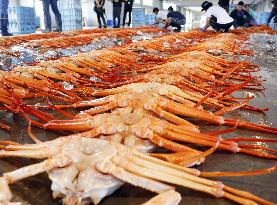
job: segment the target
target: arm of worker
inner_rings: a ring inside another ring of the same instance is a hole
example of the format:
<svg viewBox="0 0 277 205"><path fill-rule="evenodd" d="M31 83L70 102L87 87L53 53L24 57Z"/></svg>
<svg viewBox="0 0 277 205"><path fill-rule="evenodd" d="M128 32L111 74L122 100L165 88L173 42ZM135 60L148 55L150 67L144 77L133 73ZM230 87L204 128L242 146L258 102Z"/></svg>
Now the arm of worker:
<svg viewBox="0 0 277 205"><path fill-rule="evenodd" d="M210 18L212 17L207 17L206 19L206 23L204 27L200 28L200 31L205 32L210 26Z"/></svg>
<svg viewBox="0 0 277 205"><path fill-rule="evenodd" d="M245 16L250 19L251 19L255 18L249 14L250 13L245 10L243 10Z"/></svg>
<svg viewBox="0 0 277 205"><path fill-rule="evenodd" d="M230 14L230 18L231 16L234 20L237 19L237 14L236 10L233 10Z"/></svg>
<svg viewBox="0 0 277 205"><path fill-rule="evenodd" d="M165 24L165 20L159 17L157 17L157 19L155 21L154 25L160 24L161 23Z"/></svg>
<svg viewBox="0 0 277 205"><path fill-rule="evenodd" d="M244 11L244 16L249 19L251 20L250 23L252 26L257 26L257 23L254 17L255 16L253 16L248 12L246 10L242 10Z"/></svg>

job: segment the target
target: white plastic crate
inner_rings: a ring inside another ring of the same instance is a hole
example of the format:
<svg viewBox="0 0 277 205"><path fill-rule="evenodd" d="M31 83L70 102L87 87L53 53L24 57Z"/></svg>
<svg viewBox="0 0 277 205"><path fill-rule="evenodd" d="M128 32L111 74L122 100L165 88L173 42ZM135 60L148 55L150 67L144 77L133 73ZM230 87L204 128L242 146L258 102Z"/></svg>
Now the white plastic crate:
<svg viewBox="0 0 277 205"><path fill-rule="evenodd" d="M260 13L255 13L255 15L254 16L258 24L266 24L269 16L270 14L270 12L258 12Z"/></svg>
<svg viewBox="0 0 277 205"><path fill-rule="evenodd" d="M276 31L277 29L277 23L270 23L269 25L272 29Z"/></svg>
<svg viewBox="0 0 277 205"><path fill-rule="evenodd" d="M145 9L143 8L133 8L132 13L132 24L137 25L137 24L139 25L143 22L145 24L146 17L145 13Z"/></svg>
<svg viewBox="0 0 277 205"><path fill-rule="evenodd" d="M145 15L145 24L147 25L151 25L155 23L156 16L154 15Z"/></svg>
<svg viewBox="0 0 277 205"><path fill-rule="evenodd" d="M132 21L132 26L133 28L138 27L146 26L145 25L145 21Z"/></svg>
<svg viewBox="0 0 277 205"><path fill-rule="evenodd" d="M9 24L9 31L14 34L23 34L34 33L35 31L36 26L35 21L35 12L34 8L28 7L17 6L13 6L8 8Z"/></svg>
<svg viewBox="0 0 277 205"><path fill-rule="evenodd" d="M81 6L81 1L79 0L62 0L58 1L58 7L61 12L64 9L79 9L83 8Z"/></svg>

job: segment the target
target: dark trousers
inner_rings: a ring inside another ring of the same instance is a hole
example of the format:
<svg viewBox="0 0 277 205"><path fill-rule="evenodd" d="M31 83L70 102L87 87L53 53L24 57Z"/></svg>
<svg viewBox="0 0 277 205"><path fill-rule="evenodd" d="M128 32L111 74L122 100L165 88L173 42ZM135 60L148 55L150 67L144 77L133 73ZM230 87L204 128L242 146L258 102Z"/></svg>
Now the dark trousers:
<svg viewBox="0 0 277 205"><path fill-rule="evenodd" d="M102 24L101 19L102 19L104 26L105 29L107 27L106 20L104 14L104 12L100 11L96 11L98 21L99 27L100 28L102 28Z"/></svg>
<svg viewBox="0 0 277 205"><path fill-rule="evenodd" d="M119 28L120 26L121 11L121 7L113 7L113 20L114 28ZM117 19L117 24L116 22Z"/></svg>
<svg viewBox="0 0 277 205"><path fill-rule="evenodd" d="M2 34L7 33L8 29L8 8L9 0L0 0L0 15L1 21L0 19L1 29L0 27L1 31Z"/></svg>
<svg viewBox="0 0 277 205"><path fill-rule="evenodd" d="M217 23L217 18L214 16L212 16L210 20L210 25L211 25L213 29L217 31L224 30L224 32L228 32L231 27L232 26L234 22L233 22L226 24L221 24Z"/></svg>
<svg viewBox="0 0 277 205"><path fill-rule="evenodd" d="M57 30L62 30L62 22L61 15L58 9L57 2L57 0L42 0L43 5L44 19L46 29L51 29L51 18L49 9L51 4L51 8L55 16L55 18L57 25Z"/></svg>
<svg viewBox="0 0 277 205"><path fill-rule="evenodd" d="M233 24L234 26L234 28L243 27L249 27L251 20L252 19L246 18L238 18L240 19L236 19Z"/></svg>
<svg viewBox="0 0 277 205"><path fill-rule="evenodd" d="M125 9L124 11L123 22L123 26L125 26L126 16L127 18L127 12L129 15L129 19L128 26L132 25L131 24L131 18L132 10L128 9Z"/></svg>
<svg viewBox="0 0 277 205"><path fill-rule="evenodd" d="M267 21L267 23L268 25L271 21L274 16L274 23L277 23L277 11L276 10L272 10L269 17Z"/></svg>

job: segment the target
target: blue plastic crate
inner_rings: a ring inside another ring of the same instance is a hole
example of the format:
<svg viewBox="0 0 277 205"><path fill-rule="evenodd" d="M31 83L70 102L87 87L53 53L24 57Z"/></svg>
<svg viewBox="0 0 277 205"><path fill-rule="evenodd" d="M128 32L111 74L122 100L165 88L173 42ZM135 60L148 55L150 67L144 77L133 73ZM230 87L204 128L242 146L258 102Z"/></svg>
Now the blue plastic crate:
<svg viewBox="0 0 277 205"><path fill-rule="evenodd" d="M269 25L272 29L276 31L277 29L277 23L270 23Z"/></svg>
<svg viewBox="0 0 277 205"><path fill-rule="evenodd" d="M113 20L108 19L107 22L107 26L113 26Z"/></svg>

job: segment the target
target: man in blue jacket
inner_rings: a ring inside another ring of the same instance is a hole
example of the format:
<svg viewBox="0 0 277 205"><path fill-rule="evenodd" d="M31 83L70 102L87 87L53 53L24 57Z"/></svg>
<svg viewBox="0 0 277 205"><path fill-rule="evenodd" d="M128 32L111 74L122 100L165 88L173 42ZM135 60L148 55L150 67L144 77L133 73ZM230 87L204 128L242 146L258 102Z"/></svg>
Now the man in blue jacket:
<svg viewBox="0 0 277 205"><path fill-rule="evenodd" d="M1 28L0 26L1 31L1 35L4 36L11 36L13 35L8 32L8 10L9 0L0 0L0 17L1 21L0 19Z"/></svg>
<svg viewBox="0 0 277 205"><path fill-rule="evenodd" d="M242 1L240 1L237 6L237 8L232 11L230 15L234 20L234 25L233 23L234 28L242 27L246 27L253 26L252 22L251 24L253 18L247 11L243 9L244 5L244 2Z"/></svg>
<svg viewBox="0 0 277 205"><path fill-rule="evenodd" d="M175 11L174 12L173 7L169 7L168 10L168 12L166 22L166 27L170 26L175 27L177 28L173 30L176 32L180 32L182 27L181 26L181 25L185 25L186 21L186 19L184 15L180 12L179 11Z"/></svg>

